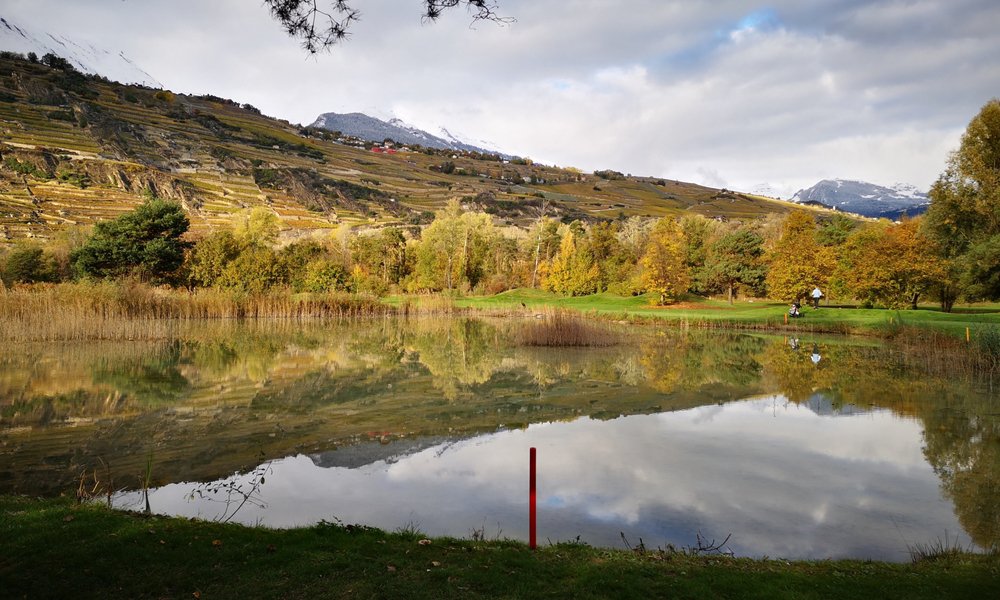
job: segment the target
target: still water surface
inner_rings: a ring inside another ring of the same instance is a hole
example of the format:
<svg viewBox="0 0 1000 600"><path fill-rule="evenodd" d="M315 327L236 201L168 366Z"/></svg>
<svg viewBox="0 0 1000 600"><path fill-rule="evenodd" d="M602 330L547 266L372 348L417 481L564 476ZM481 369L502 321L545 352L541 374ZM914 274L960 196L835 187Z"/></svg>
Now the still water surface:
<svg viewBox="0 0 1000 600"><path fill-rule="evenodd" d="M459 320L377 321L312 329L227 328L194 332L182 343L39 345L8 354L0 365L0 493L56 493L76 490L80 474L110 482L118 506L142 508L141 476L151 464L150 507L157 512L283 527L339 520L391 529L415 527L431 535L526 538L527 448L539 448L539 539L621 547L623 533L632 544L692 546L700 536L722 541L738 555L802 558L849 557L907 560L907 545L947 539L984 548L996 545L1000 507L1000 438L995 395L983 384L933 375L872 343L833 338L795 339L724 333L623 330L623 343L603 349L531 348L516 344L518 323Z"/></svg>

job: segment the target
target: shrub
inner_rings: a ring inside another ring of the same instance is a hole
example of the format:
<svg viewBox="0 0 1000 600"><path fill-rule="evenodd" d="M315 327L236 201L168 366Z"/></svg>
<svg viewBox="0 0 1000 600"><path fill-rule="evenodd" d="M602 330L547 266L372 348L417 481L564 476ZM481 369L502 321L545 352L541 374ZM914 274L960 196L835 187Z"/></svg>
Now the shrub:
<svg viewBox="0 0 1000 600"><path fill-rule="evenodd" d="M323 292L348 290L349 282L347 271L342 265L323 259L316 259L306 264L304 275L301 280L301 285L295 291L313 292L318 293Z"/></svg>
<svg viewBox="0 0 1000 600"><path fill-rule="evenodd" d="M51 281L55 278L52 262L45 257L42 248L29 245L21 245L13 249L7 257L2 269L2 279L5 285L16 283L33 283L47 281Z"/></svg>

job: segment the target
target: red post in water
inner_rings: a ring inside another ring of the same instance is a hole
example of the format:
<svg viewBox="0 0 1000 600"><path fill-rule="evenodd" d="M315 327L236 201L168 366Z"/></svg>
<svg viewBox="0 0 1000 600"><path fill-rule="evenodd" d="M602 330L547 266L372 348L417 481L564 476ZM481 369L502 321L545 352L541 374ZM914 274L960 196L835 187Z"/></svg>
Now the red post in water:
<svg viewBox="0 0 1000 600"><path fill-rule="evenodd" d="M530 447L530 454L529 485L529 546L533 551L536 547L536 448Z"/></svg>

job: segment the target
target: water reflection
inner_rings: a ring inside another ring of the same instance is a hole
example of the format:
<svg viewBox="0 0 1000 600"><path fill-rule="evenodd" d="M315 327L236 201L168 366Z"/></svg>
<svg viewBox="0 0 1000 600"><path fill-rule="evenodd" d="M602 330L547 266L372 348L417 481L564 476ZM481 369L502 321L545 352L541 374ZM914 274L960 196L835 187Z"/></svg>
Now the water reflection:
<svg viewBox="0 0 1000 600"><path fill-rule="evenodd" d="M906 544L956 534L961 530L949 503L941 497L937 477L922 455L920 423L895 417L888 411L836 411L828 400L819 395L800 407L777 397L603 421L584 418L568 423L537 424L521 431L503 432L425 448L375 446L374 451L408 453L379 459L359 467L335 466L340 451L291 457L269 464L268 482L259 493L264 506L248 505L235 517L239 521L284 527L337 519L395 528L416 524L431 535L469 536L470 530L498 525L504 535L525 539L528 447L539 447L540 537L555 540L580 539L592 544L620 546L620 531L649 545L693 544L697 532L721 538L733 533L729 546L738 554L807 558L856 556L895 560L907 559ZM218 506L188 499L189 484L171 484L152 493L154 510L206 518L218 517ZM135 495L121 499L123 503L139 501Z"/></svg>
<svg viewBox="0 0 1000 600"><path fill-rule="evenodd" d="M720 540L729 528L748 553L795 554L794 534L809 528L801 513L791 507L784 527L773 516L742 524L743 536L725 519L713 524L723 502L752 503L755 488L693 487L708 511L704 519L691 521L697 510L678 501L673 483L704 472L719 480L742 482L764 476L767 486L825 513L842 511L840 486L874 489L893 477L884 471L860 483L841 477L845 457L828 458L834 447L852 446L856 462L902 451L887 440L838 430L844 437L823 452L796 449L772 430L764 438L792 453L816 454L821 479L752 444L750 429L725 433L737 453L727 461L747 472L710 470L709 463L727 460L712 446L697 456L664 442L661 437L681 438L693 449L707 443L691 432L636 425L621 432L622 423L660 423L669 411L712 422L756 404L726 404L753 396L778 395L787 401L771 404L772 416L790 428L814 422L788 417L801 411L836 431L843 417L887 425L893 414L917 433L919 459L974 542L986 548L1000 541L1000 428L995 394L972 381L945 378L905 366L899 355L874 343L821 337L785 338L744 334L626 329L628 343L608 348L525 348L513 343L517 320L438 319L386 320L321 327L222 325L194 331L183 340L157 343L29 344L0 354L0 493L56 494L76 489L79 476L99 469L109 485L134 489L151 455L153 483L211 482L270 461L277 467L307 459L311 467L353 467L366 474L380 464L399 469L429 452L447 457L466 446L566 431L551 447L578 447L585 457L597 440L610 439L609 456L649 454L628 464L646 464L643 477L607 481L612 489L586 492L598 500L626 484L649 488L669 502L636 504L631 512L611 510L626 500L600 501L583 511L568 492L549 499L567 504L565 536L606 543L596 515L613 515L620 523L662 523L642 537L648 543L693 543L692 522ZM309 502L311 491L287 491L268 476L269 515L281 515L281 493ZM776 469L796 472L809 489L795 492L768 474ZM460 536L481 525L491 509L447 531ZM491 501L488 494L461 487L456 502ZM783 531L782 541L767 545L750 532ZM369 503L349 491L328 501ZM502 518L504 531L517 534L517 519ZM388 487L378 493L409 498L411 493ZM335 515L351 521L350 509L338 505ZM565 463L567 476L589 462ZM771 497L758 501L772 510L782 503ZM828 547L827 553L850 552L839 542ZM842 534L815 526L831 540ZM644 491L632 489L625 496L643 499ZM899 531L886 542L898 550ZM894 517L899 528L907 533L906 519ZM677 472L653 468L670 463ZM884 512L897 516L894 503Z"/></svg>

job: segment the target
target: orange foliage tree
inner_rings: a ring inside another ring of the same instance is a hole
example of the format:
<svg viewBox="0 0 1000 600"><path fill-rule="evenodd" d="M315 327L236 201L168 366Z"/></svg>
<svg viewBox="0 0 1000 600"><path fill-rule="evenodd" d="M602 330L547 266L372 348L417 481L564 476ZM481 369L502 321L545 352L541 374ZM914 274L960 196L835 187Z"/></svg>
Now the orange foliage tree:
<svg viewBox="0 0 1000 600"><path fill-rule="evenodd" d="M934 243L922 233L919 220L915 218L896 225L880 223L859 230L850 236L845 244L836 269L836 278L842 281L849 292L867 304L877 304L896 309L908 305L915 309L920 297L946 276L945 262L937 255Z"/></svg>

